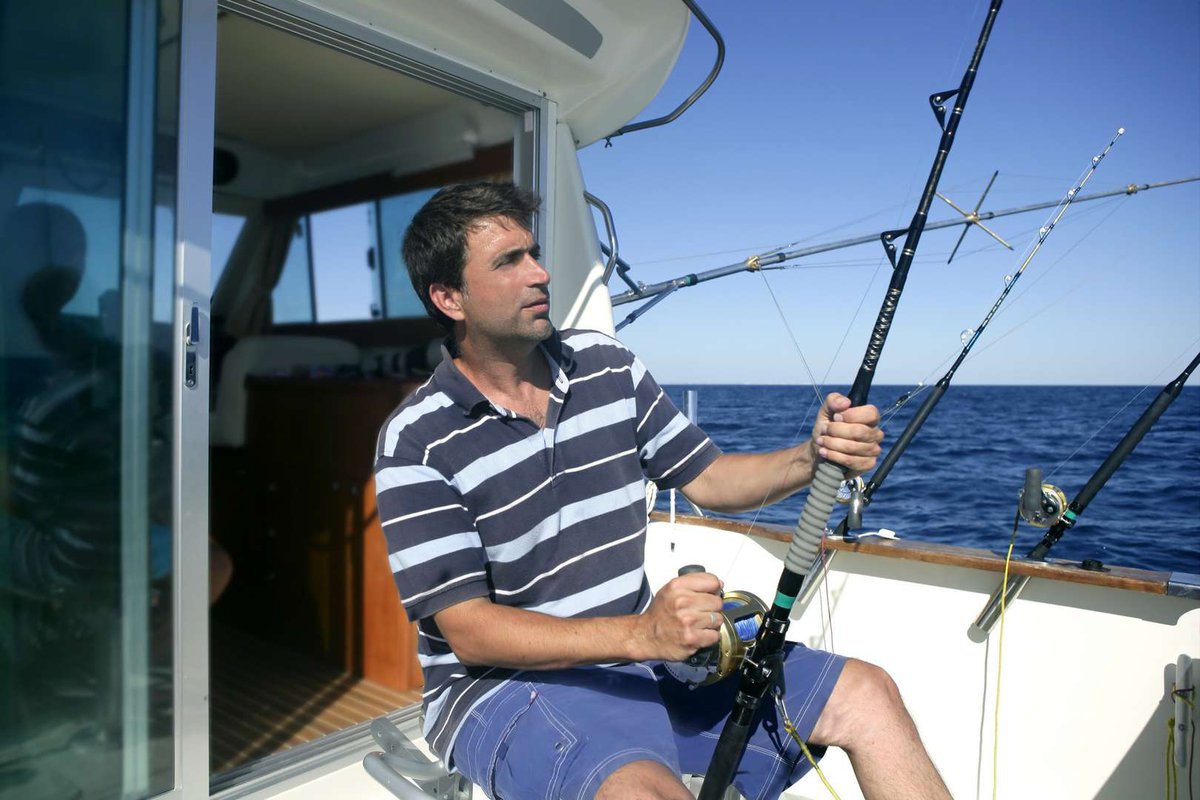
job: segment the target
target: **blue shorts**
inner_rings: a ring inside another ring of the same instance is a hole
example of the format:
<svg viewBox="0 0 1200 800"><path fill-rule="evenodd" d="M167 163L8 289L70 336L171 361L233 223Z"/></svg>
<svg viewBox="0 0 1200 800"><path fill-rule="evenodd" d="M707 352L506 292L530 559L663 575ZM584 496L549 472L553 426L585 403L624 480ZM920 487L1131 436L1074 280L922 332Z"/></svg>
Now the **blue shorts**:
<svg viewBox="0 0 1200 800"><path fill-rule="evenodd" d="M660 665L632 664L607 668L594 667L519 674L472 709L460 727L453 748L452 766L485 790L488 797L518 800L561 798L565 800L591 800L605 779L623 765L640 760L658 761L676 774L702 774L706 771L738 686L736 675L714 685L692 689L670 677ZM775 799L810 768L791 736L777 722L775 705L769 697L761 703L755 728L733 784L747 800ZM844 657L789 644L785 664L786 705L794 724L803 738L809 737L845 664ZM818 759L824 748L809 748Z"/></svg>

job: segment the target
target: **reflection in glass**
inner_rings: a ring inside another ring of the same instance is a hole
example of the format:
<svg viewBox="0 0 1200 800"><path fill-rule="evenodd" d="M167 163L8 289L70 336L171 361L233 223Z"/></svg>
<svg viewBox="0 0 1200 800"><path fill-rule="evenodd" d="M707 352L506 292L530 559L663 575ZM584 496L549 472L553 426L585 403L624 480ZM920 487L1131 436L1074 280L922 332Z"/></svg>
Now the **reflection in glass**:
<svg viewBox="0 0 1200 800"><path fill-rule="evenodd" d="M272 319L277 324L293 322L314 322L313 289L310 265L310 253L309 240L306 234L307 219L296 222L280 276L272 292Z"/></svg>
<svg viewBox="0 0 1200 800"><path fill-rule="evenodd" d="M379 201L380 233L386 314L389 318L406 317L423 317L426 313L423 305L413 289L401 251L403 237L415 214L436 192L438 188L433 188L391 197Z"/></svg>
<svg viewBox="0 0 1200 800"><path fill-rule="evenodd" d="M178 4L58 2L0 4L0 345L0 798L149 797L173 786L172 485L171 349L174 221L174 136L177 102ZM129 200L133 196L149 211L138 234L146 260L141 287L129 290ZM144 150L127 157L131 113L156 107ZM127 183L139 165L160 171L144 188ZM144 378L145 390L132 398L125 393L132 367ZM158 68L131 68L138 51ZM138 82L154 87L139 96L129 88ZM126 468L132 460L145 466L136 472Z"/></svg>
<svg viewBox="0 0 1200 800"><path fill-rule="evenodd" d="M368 254L374 239L374 230L369 220L369 204L359 204L313 214L308 217L310 228L317 321L326 322L373 319L372 302L375 295L373 284L376 280L375 273L369 269Z"/></svg>

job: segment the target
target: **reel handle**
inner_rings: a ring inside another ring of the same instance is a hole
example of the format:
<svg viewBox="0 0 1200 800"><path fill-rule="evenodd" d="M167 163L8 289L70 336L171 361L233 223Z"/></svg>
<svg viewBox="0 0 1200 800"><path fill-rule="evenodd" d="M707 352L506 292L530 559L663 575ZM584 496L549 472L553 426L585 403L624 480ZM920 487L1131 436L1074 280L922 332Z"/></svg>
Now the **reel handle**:
<svg viewBox="0 0 1200 800"><path fill-rule="evenodd" d="M691 666L703 666L711 662L715 662L719 654L719 642L696 651L692 656L687 659L685 663ZM707 571L703 565L695 564L689 564L679 568L678 575L682 576L695 573L702 573ZM723 596L720 592L717 596Z"/></svg>
<svg viewBox="0 0 1200 800"><path fill-rule="evenodd" d="M1021 505L1020 512L1023 519L1036 519L1042 511L1042 469L1037 467L1030 467L1026 469L1024 486L1020 500Z"/></svg>

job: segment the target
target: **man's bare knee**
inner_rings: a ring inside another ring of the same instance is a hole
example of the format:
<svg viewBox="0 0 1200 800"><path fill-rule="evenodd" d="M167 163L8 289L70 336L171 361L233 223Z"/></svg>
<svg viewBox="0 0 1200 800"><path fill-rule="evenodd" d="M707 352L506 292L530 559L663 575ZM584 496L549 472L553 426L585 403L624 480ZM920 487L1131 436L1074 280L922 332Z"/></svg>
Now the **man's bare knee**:
<svg viewBox="0 0 1200 800"><path fill-rule="evenodd" d="M895 682L885 670L872 664L849 658L810 737L814 743L850 749L865 735L873 730L898 725L911 728L912 723L904 706Z"/></svg>
<svg viewBox="0 0 1200 800"><path fill-rule="evenodd" d="M596 800L694 800L677 775L660 762L645 760L625 764L609 776L603 783L595 796Z"/></svg>

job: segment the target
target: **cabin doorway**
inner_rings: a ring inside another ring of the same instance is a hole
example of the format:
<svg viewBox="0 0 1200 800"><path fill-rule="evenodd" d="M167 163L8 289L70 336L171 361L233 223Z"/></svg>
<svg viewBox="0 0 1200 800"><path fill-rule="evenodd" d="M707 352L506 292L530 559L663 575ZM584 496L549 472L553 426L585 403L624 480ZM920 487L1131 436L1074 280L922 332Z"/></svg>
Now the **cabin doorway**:
<svg viewBox="0 0 1200 800"><path fill-rule="evenodd" d="M400 254L400 240L411 216L436 189L451 182L489 178L531 180L532 169L518 157L532 151L531 109L397 54L396 49L356 38L362 31L318 26L262 6L240 3L219 13L214 184L210 479L210 527L212 560L210 742L215 790L301 746L318 747L323 738L421 699L413 627L405 620L387 563L385 544L375 515L372 466L377 428L394 407L428 376L440 357L440 334L411 290Z"/></svg>

